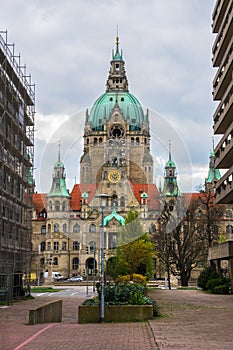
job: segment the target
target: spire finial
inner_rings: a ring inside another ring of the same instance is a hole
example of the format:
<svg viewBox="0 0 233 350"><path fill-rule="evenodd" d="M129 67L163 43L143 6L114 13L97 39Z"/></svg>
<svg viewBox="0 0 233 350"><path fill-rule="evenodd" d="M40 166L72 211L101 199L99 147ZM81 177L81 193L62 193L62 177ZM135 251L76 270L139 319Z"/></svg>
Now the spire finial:
<svg viewBox="0 0 233 350"><path fill-rule="evenodd" d="M58 161L62 160L59 158L61 158L60 155L61 142L59 139L58 144Z"/></svg>
<svg viewBox="0 0 233 350"><path fill-rule="evenodd" d="M171 140L169 140L169 161L171 161Z"/></svg>
<svg viewBox="0 0 233 350"><path fill-rule="evenodd" d="M118 23L117 26L117 31L116 35L117 33L116 38L116 44L118 45L119 44L119 40L118 29Z"/></svg>

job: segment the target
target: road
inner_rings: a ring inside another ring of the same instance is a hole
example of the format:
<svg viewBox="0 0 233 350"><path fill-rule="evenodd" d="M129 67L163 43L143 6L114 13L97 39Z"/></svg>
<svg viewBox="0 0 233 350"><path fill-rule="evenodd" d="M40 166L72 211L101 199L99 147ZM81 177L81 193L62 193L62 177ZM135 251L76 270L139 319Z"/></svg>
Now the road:
<svg viewBox="0 0 233 350"><path fill-rule="evenodd" d="M79 286L75 285L75 286L68 285L66 286L54 286L54 289L59 289L59 291L50 293L52 292L34 293L36 292L31 293L32 296L37 297L44 297L59 298L66 297L87 298L85 297L90 298L97 294L98 293L93 293L93 286Z"/></svg>

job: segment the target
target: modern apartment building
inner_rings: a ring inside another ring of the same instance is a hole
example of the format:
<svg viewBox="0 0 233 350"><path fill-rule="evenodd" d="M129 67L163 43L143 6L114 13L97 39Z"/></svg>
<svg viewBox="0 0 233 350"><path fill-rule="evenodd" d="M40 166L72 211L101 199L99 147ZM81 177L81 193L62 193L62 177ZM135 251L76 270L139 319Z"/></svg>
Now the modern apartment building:
<svg viewBox="0 0 233 350"><path fill-rule="evenodd" d="M215 164L216 168L226 170L226 172L216 184L216 198L218 203L233 204L233 0L217 0L214 8L212 28L213 32L216 36L212 49L213 55L213 65L216 69L216 73L213 82L213 97L214 101L219 101L213 117L214 121L214 133L222 136L218 144L215 149Z"/></svg>
<svg viewBox="0 0 233 350"><path fill-rule="evenodd" d="M0 299L6 298L10 299L18 297L23 294L24 282L30 274L31 248L31 199L34 186L33 176L34 140L35 87L31 82L31 76L26 73L26 66L22 64L20 55L15 54L15 45L8 43L8 39L7 32L1 32L0 35Z"/></svg>

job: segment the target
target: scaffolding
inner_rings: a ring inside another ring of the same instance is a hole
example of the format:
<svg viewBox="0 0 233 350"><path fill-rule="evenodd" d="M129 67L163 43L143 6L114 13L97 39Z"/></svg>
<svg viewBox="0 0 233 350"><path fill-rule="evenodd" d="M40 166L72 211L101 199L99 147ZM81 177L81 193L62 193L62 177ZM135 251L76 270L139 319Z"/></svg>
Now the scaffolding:
<svg viewBox="0 0 233 350"><path fill-rule="evenodd" d="M27 75L26 66L21 64L21 56L15 54L15 45L8 42L8 35L7 31L1 31L0 34L0 300L18 298L24 294L24 287L30 275L32 225L31 220L32 195L34 190L33 170L34 158L34 127L35 105L35 84L32 84L31 75Z"/></svg>

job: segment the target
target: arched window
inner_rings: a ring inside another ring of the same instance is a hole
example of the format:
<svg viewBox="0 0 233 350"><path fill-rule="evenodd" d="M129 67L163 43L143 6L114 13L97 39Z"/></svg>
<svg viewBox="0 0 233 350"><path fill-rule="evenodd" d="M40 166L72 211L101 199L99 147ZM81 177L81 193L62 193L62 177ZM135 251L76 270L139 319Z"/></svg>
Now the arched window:
<svg viewBox="0 0 233 350"><path fill-rule="evenodd" d="M58 266L58 259L59 258L55 257L53 259L53 264L54 266Z"/></svg>
<svg viewBox="0 0 233 350"><path fill-rule="evenodd" d="M156 232L156 228L155 224L151 223L149 227L149 233L155 233Z"/></svg>
<svg viewBox="0 0 233 350"><path fill-rule="evenodd" d="M89 232L91 233L95 233L96 231L96 225L95 224L91 224L89 227Z"/></svg>
<svg viewBox="0 0 233 350"><path fill-rule="evenodd" d="M75 225L74 223L73 229L74 234L75 233L79 233L80 231L80 225L76 223Z"/></svg>
<svg viewBox="0 0 233 350"><path fill-rule="evenodd" d="M94 145L97 145L97 142L98 140L95 136L94 141Z"/></svg>
<svg viewBox="0 0 233 350"><path fill-rule="evenodd" d="M124 196L121 196L120 199L120 207L125 207L125 200Z"/></svg>
<svg viewBox="0 0 233 350"><path fill-rule="evenodd" d="M74 259L73 257L72 264L72 268L73 270L77 270L79 266L79 260L76 256Z"/></svg>
<svg viewBox="0 0 233 350"><path fill-rule="evenodd" d="M51 224L48 224L48 233L52 232L51 231Z"/></svg>
<svg viewBox="0 0 233 350"><path fill-rule="evenodd" d="M49 211L52 211L52 201L49 201L48 205Z"/></svg>
<svg viewBox="0 0 233 350"><path fill-rule="evenodd" d="M46 234L46 225L42 225L41 228L41 234Z"/></svg>
<svg viewBox="0 0 233 350"><path fill-rule="evenodd" d="M54 232L57 233L59 232L59 225L60 224L56 223L54 225Z"/></svg>
<svg viewBox="0 0 233 350"><path fill-rule="evenodd" d="M63 233L66 233L67 231L67 224L65 222L63 225Z"/></svg>
<svg viewBox="0 0 233 350"><path fill-rule="evenodd" d="M92 253L94 253L96 246L96 242L94 241L90 241L89 244L89 251L90 255Z"/></svg>
<svg viewBox="0 0 233 350"><path fill-rule="evenodd" d="M136 143L139 144L140 142L140 141L139 137L136 137Z"/></svg>
<svg viewBox="0 0 233 350"><path fill-rule="evenodd" d="M40 247L41 251L45 251L46 247L46 243L45 242L41 242Z"/></svg>
<svg viewBox="0 0 233 350"><path fill-rule="evenodd" d="M228 234L232 234L233 232L233 226L228 224L226 227L226 233Z"/></svg>
<svg viewBox="0 0 233 350"><path fill-rule="evenodd" d="M55 211L60 211L60 205L59 201L55 201Z"/></svg>
<svg viewBox="0 0 233 350"><path fill-rule="evenodd" d="M40 261L40 266L42 267L45 263L45 259L43 258L41 258Z"/></svg>
<svg viewBox="0 0 233 350"><path fill-rule="evenodd" d="M134 137L131 137L131 144L134 144Z"/></svg>
<svg viewBox="0 0 233 350"><path fill-rule="evenodd" d="M99 143L102 143L103 142L103 138L101 136L99 139Z"/></svg>
<svg viewBox="0 0 233 350"><path fill-rule="evenodd" d="M73 250L79 250L80 248L80 243L78 241L74 241L73 244Z"/></svg>

